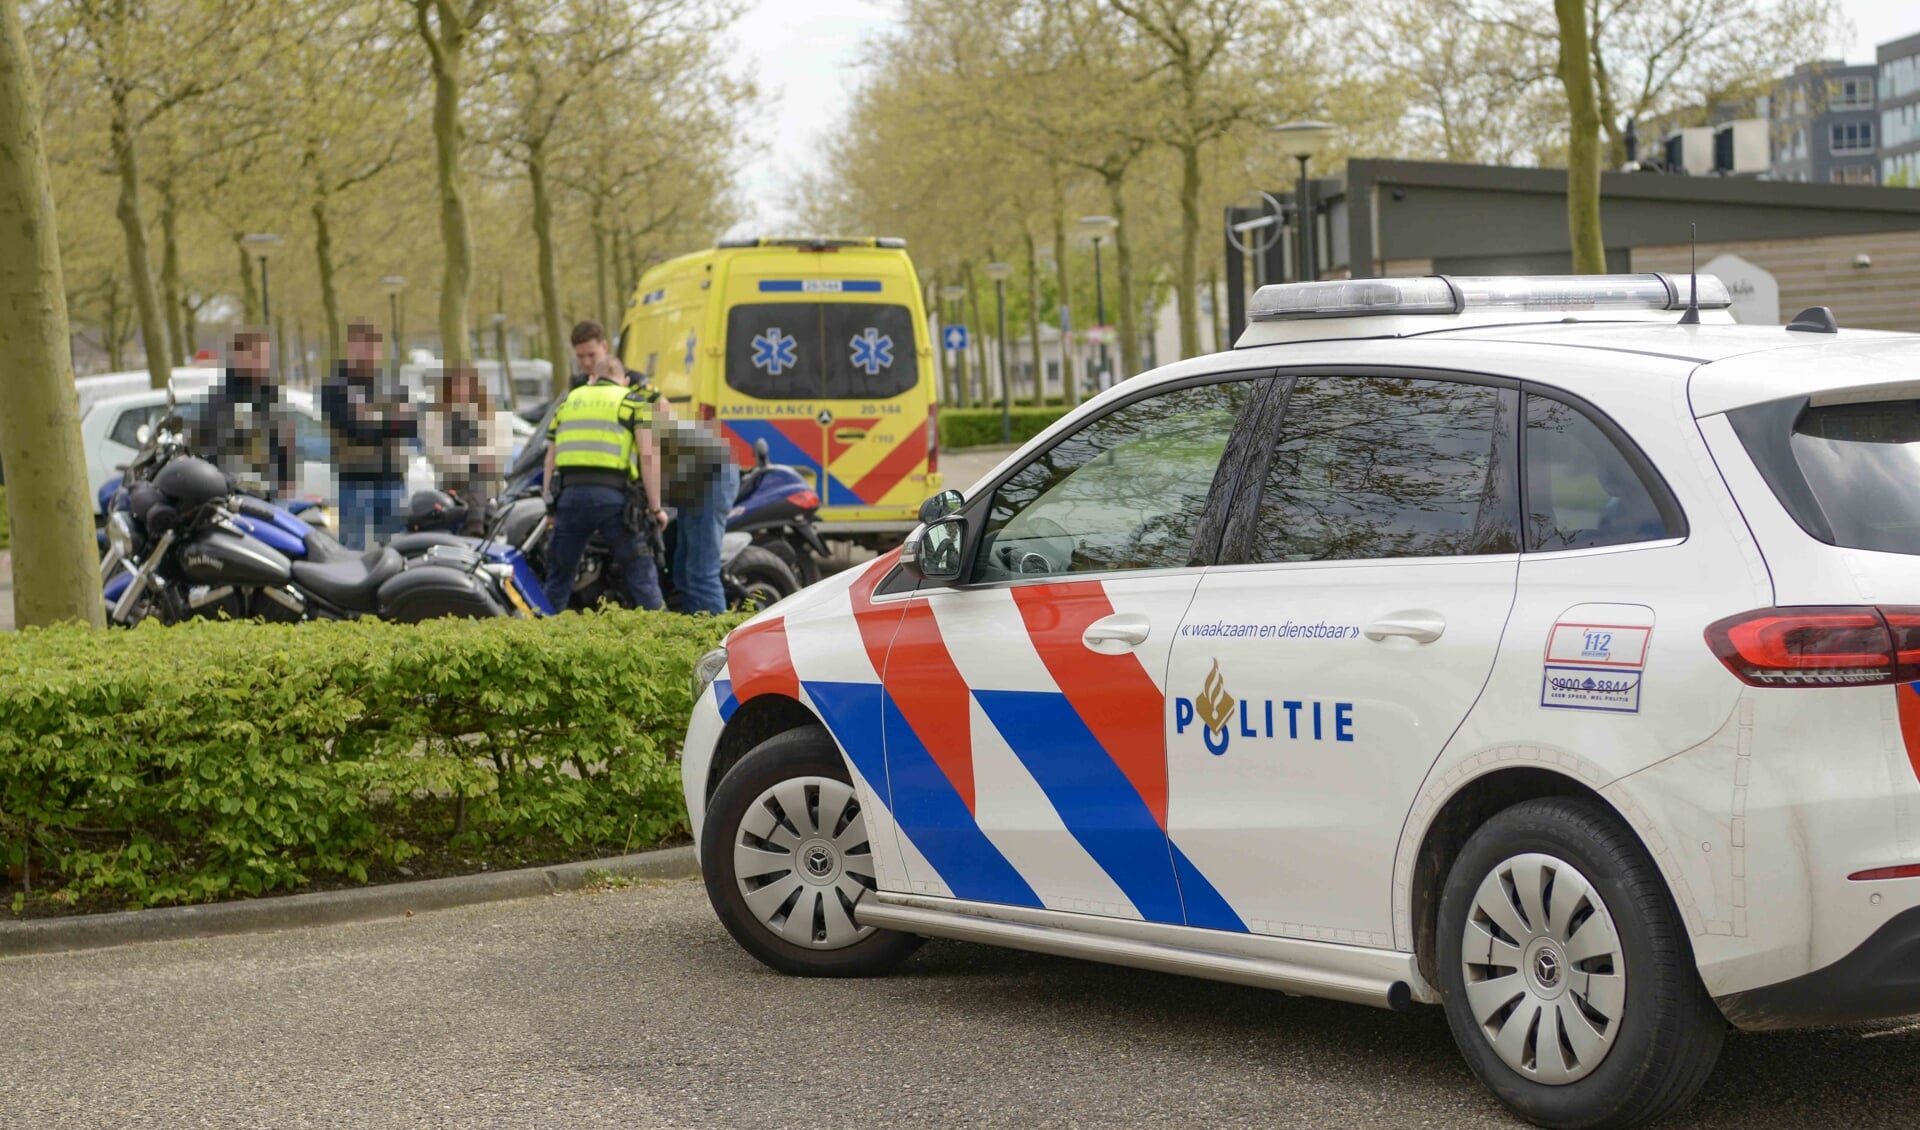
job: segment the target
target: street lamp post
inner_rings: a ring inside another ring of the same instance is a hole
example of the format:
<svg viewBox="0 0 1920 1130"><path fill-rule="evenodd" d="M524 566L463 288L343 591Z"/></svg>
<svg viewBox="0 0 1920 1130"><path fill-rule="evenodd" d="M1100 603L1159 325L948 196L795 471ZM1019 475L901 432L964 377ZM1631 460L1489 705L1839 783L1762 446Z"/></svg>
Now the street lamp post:
<svg viewBox="0 0 1920 1130"><path fill-rule="evenodd" d="M391 275L380 278L380 285L389 298L390 308L390 331L392 367L392 379L398 379L401 362L400 318L400 297L407 283L403 276Z"/></svg>
<svg viewBox="0 0 1920 1130"><path fill-rule="evenodd" d="M996 292L997 327L997 350L1000 373L1000 393L1002 424L1001 443L1006 444L1011 443L1010 405L1011 401L1011 377L1007 347L1007 332L1005 298L1005 283L1014 271L1012 265L1004 262L992 262L985 265L984 272L995 284Z"/></svg>
<svg viewBox="0 0 1920 1130"><path fill-rule="evenodd" d="M1101 246L1103 239L1117 230L1118 222L1114 217L1101 215L1083 216L1078 222L1080 229L1091 237L1094 249L1096 284L1096 320L1100 328L1099 354L1100 380L1107 379L1109 371L1106 320L1104 305L1104 278L1101 260Z"/></svg>
<svg viewBox="0 0 1920 1130"><path fill-rule="evenodd" d="M1311 190L1308 172L1309 161L1324 152L1331 140L1335 128L1327 122L1307 120L1286 123L1274 128L1283 149L1300 163L1297 190L1297 208L1299 220L1299 281L1312 281L1317 275L1313 246L1313 228Z"/></svg>
<svg viewBox="0 0 1920 1130"><path fill-rule="evenodd" d="M284 239L277 234L258 233L242 235L241 244L258 259L261 281L263 326L272 346L273 364L277 378L283 375L281 353L273 331L273 319L271 315L268 263L269 258L280 249Z"/></svg>
<svg viewBox="0 0 1920 1130"><path fill-rule="evenodd" d="M956 407L967 407L965 364L965 350L952 350L947 353L952 361L949 377ZM960 311L960 304L966 292L964 287L956 284L947 284L941 288L940 295L954 316L950 324L959 325L963 321Z"/></svg>

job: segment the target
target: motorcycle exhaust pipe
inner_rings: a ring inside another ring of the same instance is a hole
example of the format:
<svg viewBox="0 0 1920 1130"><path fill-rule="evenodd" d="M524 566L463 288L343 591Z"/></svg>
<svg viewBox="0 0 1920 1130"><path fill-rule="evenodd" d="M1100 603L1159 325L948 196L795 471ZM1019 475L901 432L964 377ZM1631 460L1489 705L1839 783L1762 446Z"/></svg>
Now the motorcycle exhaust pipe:
<svg viewBox="0 0 1920 1130"><path fill-rule="evenodd" d="M290 588L269 587L260 589L260 593L289 610L304 616L306 612L306 601L302 594Z"/></svg>
<svg viewBox="0 0 1920 1130"><path fill-rule="evenodd" d="M175 539L176 532L170 528L161 537L113 608L111 618L116 623L125 624L136 603L147 587L159 564Z"/></svg>

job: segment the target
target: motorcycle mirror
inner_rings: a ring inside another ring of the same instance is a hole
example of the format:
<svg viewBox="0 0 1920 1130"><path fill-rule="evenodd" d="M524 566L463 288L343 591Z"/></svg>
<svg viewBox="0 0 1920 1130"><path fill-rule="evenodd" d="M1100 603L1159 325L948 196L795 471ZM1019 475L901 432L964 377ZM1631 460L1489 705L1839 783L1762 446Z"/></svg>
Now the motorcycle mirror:
<svg viewBox="0 0 1920 1130"><path fill-rule="evenodd" d="M143 446L150 441L154 433L154 430L151 424L142 424L136 429L135 436L138 443Z"/></svg>
<svg viewBox="0 0 1920 1130"><path fill-rule="evenodd" d="M768 465L770 457L768 443L763 437L754 441L753 450L756 466L763 468Z"/></svg>

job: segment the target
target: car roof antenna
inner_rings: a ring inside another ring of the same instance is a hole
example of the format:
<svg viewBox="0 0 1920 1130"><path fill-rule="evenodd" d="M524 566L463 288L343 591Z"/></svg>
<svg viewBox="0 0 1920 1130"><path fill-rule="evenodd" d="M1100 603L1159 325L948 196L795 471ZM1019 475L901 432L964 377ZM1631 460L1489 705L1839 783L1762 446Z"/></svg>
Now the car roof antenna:
<svg viewBox="0 0 1920 1130"><path fill-rule="evenodd" d="M1697 294L1697 259L1696 224L1690 223L1689 251L1690 255L1690 290L1688 306L1679 323L1683 325L1701 325Z"/></svg>

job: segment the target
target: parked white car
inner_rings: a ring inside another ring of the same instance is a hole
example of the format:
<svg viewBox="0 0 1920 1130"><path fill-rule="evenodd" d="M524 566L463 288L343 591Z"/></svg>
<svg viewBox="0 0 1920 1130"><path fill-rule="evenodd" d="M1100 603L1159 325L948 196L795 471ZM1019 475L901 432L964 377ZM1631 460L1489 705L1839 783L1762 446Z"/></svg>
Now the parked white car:
<svg viewBox="0 0 1920 1130"><path fill-rule="evenodd" d="M1469 1066L1511 1110L1544 1126L1623 1126L1688 1102L1711 1072L1726 1031L1843 1023L1920 1013L1920 337L1837 329L1820 307L1782 328L1732 324L1719 280L1676 278L1646 275L1544 279L1374 279L1263 287L1238 348L1127 379L1054 424L968 491L934 498L904 548L803 590L743 625L699 664L682 774L710 898L726 929L764 964L800 975L875 975L905 958L924 936L967 939L1388 1007L1441 1004Z"/></svg>
<svg viewBox="0 0 1920 1130"><path fill-rule="evenodd" d="M105 483L118 480L122 468L135 456L142 441L142 429L165 415L166 393L150 389L100 399L83 415L81 427L89 484L95 500ZM331 455L331 435L319 416L312 391L288 388L282 394L294 413L298 465L295 488L298 494L334 502L337 498L338 486ZM176 370L175 384L183 409L190 412L194 403L203 400L211 382L196 379L191 370ZM406 484L409 493L436 488L437 477L429 461L417 452L409 459ZM195 382L199 387L186 394Z"/></svg>

